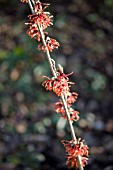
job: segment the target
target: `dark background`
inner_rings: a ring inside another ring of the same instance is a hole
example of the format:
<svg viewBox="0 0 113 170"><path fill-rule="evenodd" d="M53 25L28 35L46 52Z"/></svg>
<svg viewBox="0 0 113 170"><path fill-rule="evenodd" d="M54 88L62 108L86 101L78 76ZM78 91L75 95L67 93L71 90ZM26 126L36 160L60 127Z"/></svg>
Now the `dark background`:
<svg viewBox="0 0 113 170"><path fill-rule="evenodd" d="M71 139L69 127L54 111L54 103L59 99L51 92L47 92L41 85L43 81L42 76L44 75L51 76L50 70L44 53L37 51L37 42L26 35L27 26L23 23L28 22L27 14L30 14L28 4L22 3L18 0L0 0L0 170L67 170L65 155L65 150L60 141L64 139ZM86 142L90 149L89 165L84 169L89 170L113 170L113 93L112 95L113 87L113 0L65 0L49 1L46 0L42 2L48 2L52 4L48 9L54 17L54 26L48 29L49 35L58 40L61 44L60 48L52 53L52 57L63 66L66 73L75 72L69 79L76 84L72 87L72 91L76 91L79 95L78 99L73 108L77 109L80 113L80 120L76 123L74 123L75 131L78 137L82 137Z"/></svg>

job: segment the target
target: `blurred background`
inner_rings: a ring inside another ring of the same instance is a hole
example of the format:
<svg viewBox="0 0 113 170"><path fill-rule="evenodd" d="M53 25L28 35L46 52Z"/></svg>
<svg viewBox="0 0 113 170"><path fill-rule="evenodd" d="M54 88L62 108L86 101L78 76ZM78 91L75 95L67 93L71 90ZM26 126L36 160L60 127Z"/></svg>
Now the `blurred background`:
<svg viewBox="0 0 113 170"><path fill-rule="evenodd" d="M27 16L30 12L28 5L17 0L0 0L0 170L67 170L66 164L65 150L61 143L61 140L66 139L71 139L70 135L70 131L67 124L54 112L54 103L59 100L54 93L46 91L41 85L43 81L42 75L51 76L50 70L44 53L37 51L37 42L29 37L26 33L27 27L24 23L29 21ZM53 58L64 67L65 73L69 73L73 70L74 74L69 79L75 83L72 88L72 91L76 91L79 95L77 102L72 107L80 112L80 121L74 123L75 131L77 135L86 141L90 149L90 154L89 163L85 169L88 170L113 170L113 100L113 14L113 0L59 0L55 1L49 0L44 1L52 4L48 9L54 17L54 26L50 27L48 31L52 37L57 39L61 44L60 48L52 53Z"/></svg>

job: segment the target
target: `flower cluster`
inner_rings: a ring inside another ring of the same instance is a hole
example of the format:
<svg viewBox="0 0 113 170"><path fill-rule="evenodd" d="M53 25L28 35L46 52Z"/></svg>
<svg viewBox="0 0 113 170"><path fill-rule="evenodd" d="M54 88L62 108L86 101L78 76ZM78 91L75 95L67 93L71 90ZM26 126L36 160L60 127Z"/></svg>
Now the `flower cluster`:
<svg viewBox="0 0 113 170"><path fill-rule="evenodd" d="M55 39L48 37L46 39L46 46L42 45L44 44L39 44L38 47L39 50L44 50L42 51L46 52L46 48L48 48L48 49L51 53L55 47L57 49L59 45L59 44Z"/></svg>
<svg viewBox="0 0 113 170"><path fill-rule="evenodd" d="M65 97L65 98L67 105L70 116L70 119L73 123L73 121L77 121L79 118L78 113L79 115L79 112L74 110L74 109L71 108L71 104L75 102L76 102L76 101L78 94L74 92L70 92L70 90L71 84L75 84L71 82L69 82L69 80L68 76L72 74L72 73L65 75L67 74L64 74L60 69L58 73L57 71L57 77L55 80L54 76L51 80L49 77L43 76L48 79L46 80L41 84L47 89L45 90L51 90L49 91L53 90L57 95L58 96L64 95ZM55 111L60 114L60 116L64 118L65 119L67 119L66 113L62 102L60 99L60 101L55 103Z"/></svg>
<svg viewBox="0 0 113 170"><path fill-rule="evenodd" d="M52 90L59 96L63 95L62 94L64 95L69 93L70 89L69 83L70 84L75 84L71 82L69 82L69 80L68 76L72 74L73 73L67 74L69 75L64 74L60 69L58 73L57 71L57 78L54 78L54 76L51 80L49 77L43 76L48 79L44 81L42 85L45 86L46 90Z"/></svg>
<svg viewBox="0 0 113 170"><path fill-rule="evenodd" d="M61 117L64 117L62 118L67 119L66 113L62 102L60 99L60 101L55 103L55 111L61 115ZM78 117L79 112L74 110L74 109L71 108L71 104L68 103L68 100L67 102L68 110L70 115L70 119L72 122L75 121L79 120L79 115Z"/></svg>
<svg viewBox="0 0 113 170"><path fill-rule="evenodd" d="M55 39L51 38L48 35L47 37L45 36L49 33L45 32L45 29L52 25L53 25L52 17L49 12L46 12L45 10L48 6L49 4L42 3L38 1L34 7L34 14L28 16L29 18L29 22L25 24L28 25L29 25L29 29L27 30L27 34L32 38L34 38L38 40L39 42L41 41L41 37L40 28L42 29L44 37L46 41L46 45L43 45L41 42L38 46L38 50L43 50L45 53L47 49L51 52L56 48L57 49L60 45ZM21 0L22 2L26 2L26 3L29 1L25 0Z"/></svg>
<svg viewBox="0 0 113 170"><path fill-rule="evenodd" d="M77 157L80 156L81 158L82 165L83 167L87 164L88 158L87 159L88 155L88 146L84 144L84 140L81 141L80 137L79 139L75 141L76 140L73 140L69 141L65 140L62 141L63 144L66 149L67 156L66 154L67 160L67 166L70 168L76 168L74 167L78 168L79 167Z"/></svg>

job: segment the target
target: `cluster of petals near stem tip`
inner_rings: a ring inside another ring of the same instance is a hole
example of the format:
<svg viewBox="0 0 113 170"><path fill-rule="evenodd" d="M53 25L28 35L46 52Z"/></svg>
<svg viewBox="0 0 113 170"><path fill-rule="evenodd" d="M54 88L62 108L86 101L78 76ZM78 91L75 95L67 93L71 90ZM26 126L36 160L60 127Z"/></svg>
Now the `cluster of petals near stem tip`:
<svg viewBox="0 0 113 170"><path fill-rule="evenodd" d="M46 52L46 50L49 50L51 53L55 48L57 49L60 45L55 39L51 38L48 35L46 38L46 36L48 33L44 31L47 28L52 25L53 25L52 17L49 12L46 12L45 10L48 6L49 4L39 2L38 0L36 4L34 7L34 14L29 15L28 18L29 16L29 22L25 24L28 25L29 25L29 29L27 30L27 34L32 38L34 38L38 40L40 43L41 39L41 34L40 30L42 30L42 33L44 37L46 43L44 46L41 42L38 46L38 50L42 50L42 51ZM29 1L25 0L21 0L22 2L26 2L26 3Z"/></svg>
<svg viewBox="0 0 113 170"><path fill-rule="evenodd" d="M80 155L82 164L83 168L87 163L88 159L88 149L89 149L87 145L84 144L84 140L81 140L81 138L76 139L78 140L70 140L72 141L62 140L62 142L63 144L66 149L67 166L70 168L77 168L79 167L77 159L78 155L79 157Z"/></svg>

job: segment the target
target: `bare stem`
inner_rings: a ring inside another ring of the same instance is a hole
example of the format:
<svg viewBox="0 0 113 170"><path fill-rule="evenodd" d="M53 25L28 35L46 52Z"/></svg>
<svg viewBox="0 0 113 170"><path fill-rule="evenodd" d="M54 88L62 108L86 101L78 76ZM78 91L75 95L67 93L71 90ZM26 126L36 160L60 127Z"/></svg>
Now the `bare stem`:
<svg viewBox="0 0 113 170"><path fill-rule="evenodd" d="M39 29L42 39L43 44L45 47L46 51L46 55L51 69L52 73L55 78L57 78L57 75L54 69L52 60L48 49L46 45L45 37L42 29L41 25L38 24Z"/></svg>
<svg viewBox="0 0 113 170"><path fill-rule="evenodd" d="M28 3L31 10L32 14L34 14L34 11L31 0L28 0ZM33 0L33 3L35 6L34 2Z"/></svg>
<svg viewBox="0 0 113 170"><path fill-rule="evenodd" d="M54 70L52 59L50 55L50 53L46 45L45 35L44 35L43 31L42 26L38 24L39 29L42 39L43 44L46 50L46 53L47 59L49 63L51 70L52 73L55 78L57 78L56 67ZM74 128L72 124L72 121L70 120L70 116L69 112L65 98L65 96L63 95L61 95L61 99L64 106L64 107L66 114L69 126L70 126L70 128L72 139L77 140L75 133ZM77 161L78 159L79 169L80 170L84 170L82 165L81 156L78 156ZM32 4L35 1L32 0L32 2L31 4L31 1L29 0L28 0L30 8L33 14L34 14L34 10Z"/></svg>

